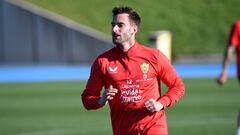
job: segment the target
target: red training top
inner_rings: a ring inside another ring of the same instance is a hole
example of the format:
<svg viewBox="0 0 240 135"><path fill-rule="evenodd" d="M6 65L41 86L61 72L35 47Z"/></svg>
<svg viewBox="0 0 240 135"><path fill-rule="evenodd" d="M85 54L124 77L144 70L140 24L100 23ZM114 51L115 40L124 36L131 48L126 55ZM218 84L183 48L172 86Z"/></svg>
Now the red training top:
<svg viewBox="0 0 240 135"><path fill-rule="evenodd" d="M229 44L236 47L237 59L237 68L238 78L240 81L240 20L239 20L235 22L232 27L229 39Z"/></svg>
<svg viewBox="0 0 240 135"><path fill-rule="evenodd" d="M153 113L149 112L144 106L144 102L149 99L152 98L162 103L165 109L166 108L172 105L184 95L185 91L184 85L180 77L179 77L169 61L159 50L145 47L136 42L134 46L129 49L128 52L123 52L120 48L115 47L99 56L92 65L91 72L86 88L82 94L82 99L85 109L97 109L101 107L98 103L101 93L102 87L109 88L110 85L119 90L114 99L109 101L109 105L111 110L111 119L114 135L127 135L136 134L140 132L146 134L151 132L168 135L166 120L164 110ZM160 79L170 89L163 95L161 94Z"/></svg>

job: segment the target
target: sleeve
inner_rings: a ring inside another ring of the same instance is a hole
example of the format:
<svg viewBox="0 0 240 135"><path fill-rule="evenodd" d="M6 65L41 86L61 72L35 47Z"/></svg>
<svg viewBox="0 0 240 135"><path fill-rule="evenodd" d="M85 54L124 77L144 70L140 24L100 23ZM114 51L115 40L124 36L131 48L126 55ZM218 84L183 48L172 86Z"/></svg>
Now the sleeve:
<svg viewBox="0 0 240 135"><path fill-rule="evenodd" d="M100 99L101 92L103 85L103 74L101 70L100 63L99 65L98 59L92 64L90 76L86 85L86 87L82 94L81 93L82 99L82 101L84 106L87 110L91 110L101 108L102 106L98 104L98 100Z"/></svg>
<svg viewBox="0 0 240 135"><path fill-rule="evenodd" d="M161 97L158 101L159 101L163 104L164 108L166 108L172 105L180 99L185 93L185 88L184 84L182 80L178 75L176 71L172 65L171 64L169 60L159 51L158 64L158 74L161 81L168 87L168 91L162 96Z"/></svg>
<svg viewBox="0 0 240 135"><path fill-rule="evenodd" d="M234 24L233 25L230 32L229 40L229 44L234 46L238 46L236 45L240 44L239 42L240 42L239 40L240 36L239 38L240 32L240 22L237 22Z"/></svg>

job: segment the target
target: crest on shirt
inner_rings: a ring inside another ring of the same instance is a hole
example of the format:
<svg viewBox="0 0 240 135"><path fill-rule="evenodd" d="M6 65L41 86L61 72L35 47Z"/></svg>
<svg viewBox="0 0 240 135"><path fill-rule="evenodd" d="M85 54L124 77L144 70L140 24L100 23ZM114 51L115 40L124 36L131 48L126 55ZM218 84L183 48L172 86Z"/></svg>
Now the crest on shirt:
<svg viewBox="0 0 240 135"><path fill-rule="evenodd" d="M149 64L148 64L144 62L144 64L143 62L140 66L141 70L144 74L148 74L147 73L149 69Z"/></svg>
<svg viewBox="0 0 240 135"><path fill-rule="evenodd" d="M113 67L109 67L109 69L108 69L110 73L116 73L118 68L117 66Z"/></svg>
<svg viewBox="0 0 240 135"><path fill-rule="evenodd" d="M141 70L143 73L143 79L146 80L147 78L147 73L149 69L149 64L148 64L144 62L144 64L143 62L140 66Z"/></svg>

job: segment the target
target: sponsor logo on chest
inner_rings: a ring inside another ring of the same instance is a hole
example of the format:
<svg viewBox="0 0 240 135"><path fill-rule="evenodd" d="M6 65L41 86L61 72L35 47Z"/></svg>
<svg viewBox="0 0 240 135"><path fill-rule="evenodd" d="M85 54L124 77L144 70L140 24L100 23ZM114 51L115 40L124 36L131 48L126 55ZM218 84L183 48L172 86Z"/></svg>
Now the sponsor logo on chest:
<svg viewBox="0 0 240 135"><path fill-rule="evenodd" d="M133 84L133 80L129 79L125 81L127 82L125 83L120 87L121 89L121 95L120 100L121 98L121 103L124 103L137 102L141 101L142 97L142 91L140 89L140 85L138 84Z"/></svg>
<svg viewBox="0 0 240 135"><path fill-rule="evenodd" d="M117 66L113 67L108 66L110 67L108 67L108 72L111 73L117 73L118 67Z"/></svg>

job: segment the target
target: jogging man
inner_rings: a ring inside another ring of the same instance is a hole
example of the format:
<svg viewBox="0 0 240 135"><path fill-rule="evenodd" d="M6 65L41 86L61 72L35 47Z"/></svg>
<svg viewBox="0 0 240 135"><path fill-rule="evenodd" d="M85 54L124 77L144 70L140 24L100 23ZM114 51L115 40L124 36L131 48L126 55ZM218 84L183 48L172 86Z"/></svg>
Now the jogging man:
<svg viewBox="0 0 240 135"><path fill-rule="evenodd" d="M165 113L164 110L172 105L184 95L185 89L183 82L169 61L159 50L145 47L146 46L141 45L135 40L135 36L139 29L141 20L137 12L129 7L115 7L112 11L113 14L112 19L112 41L117 46L97 57L91 68L91 73L85 89L82 94L82 100L85 108L89 110L97 109L102 107L109 103L111 114L111 121L114 135L167 135L168 131ZM165 94L161 93L160 80L169 88ZM101 91L104 86L103 94L101 96Z"/></svg>
<svg viewBox="0 0 240 135"><path fill-rule="evenodd" d="M232 58L233 52L236 51L237 67L237 75L239 83L240 83L240 20L237 20L233 25L231 29L231 30L229 38L229 42L226 47L223 62L223 69L221 74L218 79L218 84L220 85L224 85L226 83L227 79L227 74L228 66ZM237 135L240 135L240 112L238 113L237 124Z"/></svg>
<svg viewBox="0 0 240 135"><path fill-rule="evenodd" d="M240 20L237 20L233 25L231 29L230 35L229 37L229 41L226 47L224 56L223 61L223 67L222 72L218 79L218 83L221 85L225 85L224 84L227 80L227 74L228 76L227 69L228 71L228 66L232 58L233 52L236 51L237 65L237 76L240 83Z"/></svg>

